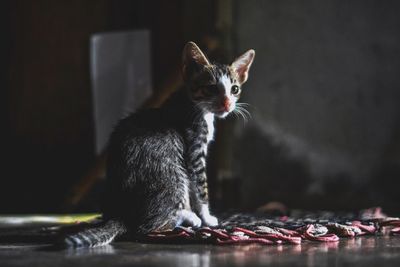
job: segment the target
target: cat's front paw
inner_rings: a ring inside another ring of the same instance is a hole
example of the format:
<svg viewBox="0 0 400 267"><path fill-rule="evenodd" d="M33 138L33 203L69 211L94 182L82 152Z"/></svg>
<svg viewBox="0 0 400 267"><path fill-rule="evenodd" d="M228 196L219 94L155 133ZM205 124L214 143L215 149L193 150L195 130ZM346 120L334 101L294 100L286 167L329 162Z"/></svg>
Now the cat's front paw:
<svg viewBox="0 0 400 267"><path fill-rule="evenodd" d="M204 226L209 226L213 227L218 225L218 219L216 217L209 214L208 214L204 216L202 216L203 227Z"/></svg>
<svg viewBox="0 0 400 267"><path fill-rule="evenodd" d="M201 219L194 213L191 211L185 210L181 210L177 212L177 222L176 226L185 225L187 226L200 227L202 223Z"/></svg>
<svg viewBox="0 0 400 267"><path fill-rule="evenodd" d="M202 223L201 219L194 213L192 213L192 214L188 220L189 224L194 227L200 227Z"/></svg>
<svg viewBox="0 0 400 267"><path fill-rule="evenodd" d="M211 226L209 227L217 226L218 224L218 220L214 215L213 217L210 213L208 204L204 204L201 206L200 215L200 216L202 220L202 226Z"/></svg>

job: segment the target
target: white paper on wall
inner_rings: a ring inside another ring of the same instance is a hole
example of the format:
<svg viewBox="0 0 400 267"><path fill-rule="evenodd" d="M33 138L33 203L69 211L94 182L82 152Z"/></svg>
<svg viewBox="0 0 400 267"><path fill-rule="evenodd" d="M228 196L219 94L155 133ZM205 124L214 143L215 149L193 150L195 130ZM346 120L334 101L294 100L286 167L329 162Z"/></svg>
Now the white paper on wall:
<svg viewBox="0 0 400 267"><path fill-rule="evenodd" d="M95 148L97 156L105 149L110 134L117 121L131 112L135 111L151 94L151 54L150 32L146 30L138 31L102 33L92 35L90 41L90 68L91 82L93 97L93 107L95 134Z"/></svg>

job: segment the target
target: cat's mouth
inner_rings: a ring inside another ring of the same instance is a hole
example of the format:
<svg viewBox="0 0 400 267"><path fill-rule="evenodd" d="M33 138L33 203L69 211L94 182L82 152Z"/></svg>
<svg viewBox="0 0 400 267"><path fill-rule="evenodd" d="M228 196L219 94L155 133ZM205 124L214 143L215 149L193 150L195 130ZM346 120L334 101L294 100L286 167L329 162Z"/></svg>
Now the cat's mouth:
<svg viewBox="0 0 400 267"><path fill-rule="evenodd" d="M215 105L211 105L206 108L208 111L209 112L213 113L214 115L220 118L225 118L231 111L232 113L233 108L232 107L228 107Z"/></svg>
<svg viewBox="0 0 400 267"><path fill-rule="evenodd" d="M225 118L230 112L229 110L227 111L224 107L222 108L217 109L215 112L213 112L217 117L221 118Z"/></svg>

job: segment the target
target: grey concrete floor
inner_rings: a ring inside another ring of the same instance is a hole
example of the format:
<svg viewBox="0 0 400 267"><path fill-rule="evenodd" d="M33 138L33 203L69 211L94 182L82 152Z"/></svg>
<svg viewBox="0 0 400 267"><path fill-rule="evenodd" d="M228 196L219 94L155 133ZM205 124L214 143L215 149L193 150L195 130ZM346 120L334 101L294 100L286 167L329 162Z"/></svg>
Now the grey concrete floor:
<svg viewBox="0 0 400 267"><path fill-rule="evenodd" d="M198 267L219 266L400 266L400 237L379 237L361 237L353 239L345 239L336 243L325 243L305 242L300 245L285 245L269 246L249 245L227 246L199 245L177 245L143 244L127 242L119 242L108 246L92 249L49 251L45 245L32 245L26 244L14 245L0 244L0 266L72 266L76 267L83 266L170 266L179 267L194 266Z"/></svg>

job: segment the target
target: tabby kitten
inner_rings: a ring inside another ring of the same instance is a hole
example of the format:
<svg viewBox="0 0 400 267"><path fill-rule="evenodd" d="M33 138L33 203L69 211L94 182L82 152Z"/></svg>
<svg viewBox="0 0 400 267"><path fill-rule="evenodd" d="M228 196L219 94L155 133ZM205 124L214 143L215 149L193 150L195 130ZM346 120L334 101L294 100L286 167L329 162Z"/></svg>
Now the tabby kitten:
<svg viewBox="0 0 400 267"><path fill-rule="evenodd" d="M249 50L238 58L230 65L212 64L195 43L189 41L183 49L183 74L185 86L170 97L160 109L141 110L120 121L110 138L107 171L108 183L102 222L92 225L80 232L68 236L62 241L69 247L92 247L107 244L117 236L125 234L137 239L151 231L170 229L180 225L197 227L218 225L218 219L211 215L209 209L206 170L206 162L207 148L214 135L214 117L223 118L234 110L241 93L241 87L248 77L248 72L255 55L255 50Z"/></svg>

